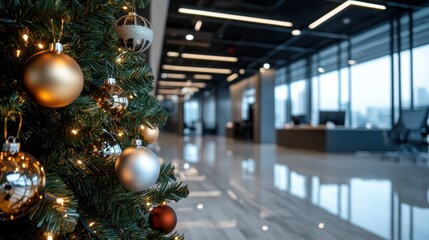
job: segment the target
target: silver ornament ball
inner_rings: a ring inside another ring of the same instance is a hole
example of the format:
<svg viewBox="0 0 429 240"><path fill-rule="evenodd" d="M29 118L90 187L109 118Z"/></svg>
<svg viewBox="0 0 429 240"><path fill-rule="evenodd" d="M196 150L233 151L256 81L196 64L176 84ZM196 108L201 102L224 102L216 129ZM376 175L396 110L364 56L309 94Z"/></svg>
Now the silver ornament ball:
<svg viewBox="0 0 429 240"><path fill-rule="evenodd" d="M104 157L111 157L116 158L121 154L122 150L120 145L117 140L111 133L104 129L103 129L100 137L98 141L95 143L93 152L98 155Z"/></svg>
<svg viewBox="0 0 429 240"><path fill-rule="evenodd" d="M126 92L120 87L116 83L115 78L108 78L105 82L105 84L101 87L99 92L96 96L97 103L99 107L111 113L113 117L118 118L122 116L125 112L128 105L128 100Z"/></svg>
<svg viewBox="0 0 429 240"><path fill-rule="evenodd" d="M45 175L43 167L40 164L34 157L29 154L19 150L19 143L15 143L15 138L9 138L3 146L3 149L0 155L0 220L13 220L26 214L39 204L42 200L44 196L45 180Z"/></svg>
<svg viewBox="0 0 429 240"><path fill-rule="evenodd" d="M121 47L133 52L137 53L142 52L149 48L153 40L153 31L151 27L150 22L146 19L138 15L134 12L131 12L127 15L123 16L117 20L115 25L115 29L118 34L120 42Z"/></svg>
<svg viewBox="0 0 429 240"><path fill-rule="evenodd" d="M160 170L160 164L158 159L156 155L149 149L145 147L141 146L135 147L130 147L124 150L121 155L117 159L115 165L115 170L118 181L127 189L133 192L138 192L143 191L149 188L156 183L159 176Z"/></svg>

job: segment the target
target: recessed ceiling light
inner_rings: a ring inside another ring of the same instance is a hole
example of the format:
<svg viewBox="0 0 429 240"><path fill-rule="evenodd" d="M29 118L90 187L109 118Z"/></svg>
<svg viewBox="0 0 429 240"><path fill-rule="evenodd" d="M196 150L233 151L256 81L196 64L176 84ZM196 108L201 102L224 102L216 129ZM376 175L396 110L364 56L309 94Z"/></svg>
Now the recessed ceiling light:
<svg viewBox="0 0 429 240"><path fill-rule="evenodd" d="M171 65L164 65L161 67L165 70L179 71L196 72L210 73L227 74L231 74L232 71L229 69L216 68L200 67L183 66Z"/></svg>
<svg viewBox="0 0 429 240"><path fill-rule="evenodd" d="M360 1L359 1L348 0L343 3L329 12L318 19L309 25L309 29L313 29L317 27L335 15L342 11L346 8L352 5L363 7L371 8L381 10L385 10L386 6L378 4L369 3Z"/></svg>
<svg viewBox="0 0 429 240"><path fill-rule="evenodd" d="M174 52L171 51L167 52L167 56L170 57L179 57L180 54L178 52Z"/></svg>
<svg viewBox="0 0 429 240"><path fill-rule="evenodd" d="M187 39L185 40L192 41L194 38L195 37L191 34L187 34L185 38Z"/></svg>
<svg viewBox="0 0 429 240"><path fill-rule="evenodd" d="M301 35L301 31L297 29L294 30L290 33L295 36Z"/></svg>
<svg viewBox="0 0 429 240"><path fill-rule="evenodd" d="M245 72L245 69L240 69L239 72L241 75L245 74L246 70Z"/></svg>
<svg viewBox="0 0 429 240"><path fill-rule="evenodd" d="M167 74L166 73L162 73L161 76L161 78L165 79L166 77L167 79Z"/></svg>
<svg viewBox="0 0 429 240"><path fill-rule="evenodd" d="M262 73L266 72L264 71L266 70L262 67L258 70Z"/></svg>
<svg viewBox="0 0 429 240"><path fill-rule="evenodd" d="M247 16L232 14L225 13L212 11L208 11L195 9L185 8L179 8L179 13L194 15L210 17L217 18L232 20L248 22L255 23L285 27L292 27L293 25L291 22L275 20L271 19L260 18Z"/></svg>
<svg viewBox="0 0 429 240"><path fill-rule="evenodd" d="M239 75L236 73L235 73L231 75L227 78L227 82L228 80L229 82L235 80L237 78L238 78Z"/></svg>
<svg viewBox="0 0 429 240"><path fill-rule="evenodd" d="M318 67L317 70L319 73L325 73L325 69L322 67Z"/></svg>
<svg viewBox="0 0 429 240"><path fill-rule="evenodd" d="M182 58L195 59L204 60L217 61L236 62L239 60L235 57L222 56L206 55L198 54L182 53L181 56Z"/></svg>
<svg viewBox="0 0 429 240"><path fill-rule="evenodd" d="M270 64L268 63L264 63L263 68L267 70L268 69L270 68Z"/></svg>
<svg viewBox="0 0 429 240"><path fill-rule="evenodd" d="M202 26L202 21L200 20L198 20L195 25L195 29L194 27L195 31L200 31L200 30Z"/></svg>
<svg viewBox="0 0 429 240"><path fill-rule="evenodd" d="M210 75L200 74L197 74L193 75L194 79L203 80L211 80L213 77Z"/></svg>

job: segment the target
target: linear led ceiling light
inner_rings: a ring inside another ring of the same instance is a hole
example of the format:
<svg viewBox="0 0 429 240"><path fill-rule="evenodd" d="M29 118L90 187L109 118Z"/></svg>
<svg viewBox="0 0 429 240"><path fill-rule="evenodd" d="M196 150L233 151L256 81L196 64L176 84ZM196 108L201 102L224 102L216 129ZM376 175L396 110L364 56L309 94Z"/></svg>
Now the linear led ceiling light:
<svg viewBox="0 0 429 240"><path fill-rule="evenodd" d="M231 75L227 78L228 83L229 82L235 80L237 78L238 78L239 75L236 73L235 73Z"/></svg>
<svg viewBox="0 0 429 240"><path fill-rule="evenodd" d="M193 78L199 80L212 80L213 77L210 75L200 74L197 74L193 75Z"/></svg>
<svg viewBox="0 0 429 240"><path fill-rule="evenodd" d="M238 60L238 58L234 57L221 56L207 55L198 54L182 53L181 56L182 58L191 59L205 60L216 61L235 62L239 61Z"/></svg>
<svg viewBox="0 0 429 240"><path fill-rule="evenodd" d="M210 73L225 74L231 74L232 71L229 69L214 68L200 67L181 66L173 65L164 65L161 67L165 70L179 71L196 72Z"/></svg>
<svg viewBox="0 0 429 240"><path fill-rule="evenodd" d="M200 31L200 30L202 26L202 21L200 20L198 20L195 25L194 29L196 30L194 31Z"/></svg>
<svg viewBox="0 0 429 240"><path fill-rule="evenodd" d="M171 73L162 73L161 76L163 79L169 79L167 78L174 79L185 79L186 77L186 75L185 74Z"/></svg>
<svg viewBox="0 0 429 240"><path fill-rule="evenodd" d="M285 27L292 27L293 25L291 22L275 20L271 19L260 18L247 16L232 14L225 13L212 11L208 11L195 9L185 8L179 8L179 13L194 15L209 17L240 21L247 22L263 24L270 25Z"/></svg>
<svg viewBox="0 0 429 240"><path fill-rule="evenodd" d="M352 5L357 6L371 8L381 10L385 10L386 6L378 4L369 3L360 1L348 0L343 3L318 19L309 25L309 29L313 29L317 27L343 10Z"/></svg>
<svg viewBox="0 0 429 240"><path fill-rule="evenodd" d="M206 84L204 83L190 83L184 82L166 81L159 81L158 84L160 86L177 87L195 87L202 88L206 87Z"/></svg>
<svg viewBox="0 0 429 240"><path fill-rule="evenodd" d="M171 51L167 52L167 56L170 57L179 57L180 54L178 52L174 52Z"/></svg>

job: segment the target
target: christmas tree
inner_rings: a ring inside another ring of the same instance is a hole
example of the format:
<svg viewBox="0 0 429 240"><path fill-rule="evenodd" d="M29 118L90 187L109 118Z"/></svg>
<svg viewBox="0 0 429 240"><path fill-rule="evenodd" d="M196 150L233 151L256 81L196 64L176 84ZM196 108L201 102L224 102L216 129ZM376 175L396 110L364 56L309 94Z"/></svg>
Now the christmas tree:
<svg viewBox="0 0 429 240"><path fill-rule="evenodd" d="M156 140L159 129L166 122L167 113L150 93L153 88L153 77L151 68L146 63L144 50L150 45L152 30L148 22L135 13L124 12L128 8L133 12L147 7L149 0L121 1L123 0L0 0L0 41L1 45L0 72L0 100L1 128L5 130L5 137L0 159L0 239L183 239L182 234L172 231L176 223L176 215L167 203L187 197L189 188L176 181L172 164L160 164L154 152L145 146Z"/></svg>

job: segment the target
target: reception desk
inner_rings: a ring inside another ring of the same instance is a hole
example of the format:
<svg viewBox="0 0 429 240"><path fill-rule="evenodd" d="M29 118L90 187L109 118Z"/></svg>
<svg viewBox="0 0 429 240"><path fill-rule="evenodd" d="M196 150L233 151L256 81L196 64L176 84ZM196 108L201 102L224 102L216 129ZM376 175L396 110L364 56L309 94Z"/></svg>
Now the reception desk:
<svg viewBox="0 0 429 240"><path fill-rule="evenodd" d="M276 133L278 145L282 146L306 149L314 150L318 151L338 153L343 152L370 151L386 151L391 149L391 146L387 145L385 139L385 132L388 130L374 129L358 129L336 128L327 128L323 126L316 127L306 126L305 127L300 126L284 129L277 129Z"/></svg>

